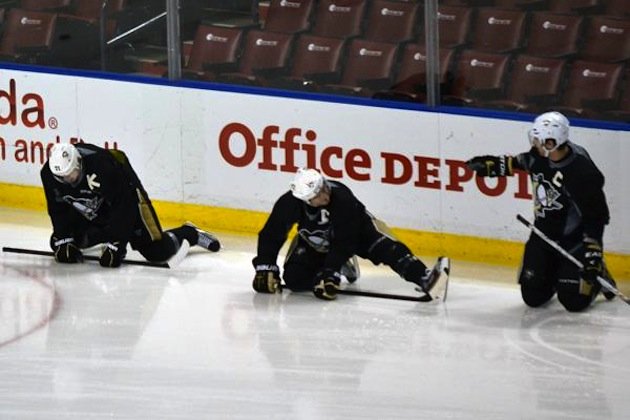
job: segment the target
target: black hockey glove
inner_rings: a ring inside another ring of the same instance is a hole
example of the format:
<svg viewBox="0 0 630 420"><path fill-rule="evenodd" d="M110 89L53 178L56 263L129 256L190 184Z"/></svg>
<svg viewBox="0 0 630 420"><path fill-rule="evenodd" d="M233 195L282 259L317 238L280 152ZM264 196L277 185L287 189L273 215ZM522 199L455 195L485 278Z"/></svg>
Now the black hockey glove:
<svg viewBox="0 0 630 420"><path fill-rule="evenodd" d="M336 299L341 280L340 273L328 268L319 271L315 276L315 285L313 291L314 294L317 298L325 300L332 300Z"/></svg>
<svg viewBox="0 0 630 420"><path fill-rule="evenodd" d="M126 243L117 241L115 242L105 243L104 245L105 247L101 256L99 262L102 267L111 267L115 268L120 266L123 260L126 255Z"/></svg>
<svg viewBox="0 0 630 420"><path fill-rule="evenodd" d="M261 293L276 293L281 292L280 283L279 267L274 264L259 264L255 266L256 273L252 284L254 291Z"/></svg>
<svg viewBox="0 0 630 420"><path fill-rule="evenodd" d="M484 155L482 156L474 157L466 162L467 166L475 172L478 176L485 177L493 177L508 176L513 174L513 167L512 163L513 157L509 156L498 156Z"/></svg>
<svg viewBox="0 0 630 420"><path fill-rule="evenodd" d="M55 259L58 263L78 263L83 261L83 256L81 251L74 242L74 237L58 239L53 236L51 239L51 244L54 251L54 255Z"/></svg>
<svg viewBox="0 0 630 420"><path fill-rule="evenodd" d="M602 247L597 240L588 237L584 239L583 244L584 252L582 260L583 264L583 270L582 275L583 279L592 285L598 284L597 277L603 275L603 251Z"/></svg>

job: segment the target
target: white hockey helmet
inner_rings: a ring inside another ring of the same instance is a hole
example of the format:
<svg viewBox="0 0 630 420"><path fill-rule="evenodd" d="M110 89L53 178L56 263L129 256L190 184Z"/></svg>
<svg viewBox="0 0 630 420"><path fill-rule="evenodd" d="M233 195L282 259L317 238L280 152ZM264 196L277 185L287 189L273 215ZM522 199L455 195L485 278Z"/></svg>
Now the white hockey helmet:
<svg viewBox="0 0 630 420"><path fill-rule="evenodd" d="M324 177L316 170L307 168L299 168L293 181L290 185L290 188L294 197L307 202L316 196L321 190L325 183Z"/></svg>
<svg viewBox="0 0 630 420"><path fill-rule="evenodd" d="M548 139L554 139L556 143L555 147L552 149L548 149L549 152L555 150L560 146L569 140L569 120L562 114L555 111L554 111L541 114L535 119L532 127L529 132L529 139L533 147L534 143L537 139L542 145Z"/></svg>
<svg viewBox="0 0 630 420"><path fill-rule="evenodd" d="M74 170L81 169L81 158L77 149L74 145L67 143L57 143L51 148L49 160L49 167L54 176L62 179L71 174Z"/></svg>

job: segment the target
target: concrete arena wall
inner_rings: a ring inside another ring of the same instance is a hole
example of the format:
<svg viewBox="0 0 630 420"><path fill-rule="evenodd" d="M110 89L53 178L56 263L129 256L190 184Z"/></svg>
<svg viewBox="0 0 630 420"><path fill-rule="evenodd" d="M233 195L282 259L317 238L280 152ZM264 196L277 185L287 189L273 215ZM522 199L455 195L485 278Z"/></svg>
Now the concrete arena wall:
<svg viewBox="0 0 630 420"><path fill-rule="evenodd" d="M517 213L531 216L531 189L525 175L502 180L474 178L462 163L472 155L516 153L526 150L528 122L402 109L395 109L203 89L192 86L176 86L87 77L80 74L64 74L0 69L0 205L45 209L38 175L48 147L59 141L83 141L125 150L154 201L165 224L191 219L211 229L254 233L261 227L276 198L285 191L295 169L302 164L317 167L328 177L346 182L375 215L387 222L419 254L447 254L456 258L517 265L528 231L514 219ZM625 157L630 156L630 132L617 129L572 127L571 140L586 147L607 178L606 192L611 210L611 224L606 231L605 244L610 267L619 276L630 277L629 173L623 169Z"/></svg>

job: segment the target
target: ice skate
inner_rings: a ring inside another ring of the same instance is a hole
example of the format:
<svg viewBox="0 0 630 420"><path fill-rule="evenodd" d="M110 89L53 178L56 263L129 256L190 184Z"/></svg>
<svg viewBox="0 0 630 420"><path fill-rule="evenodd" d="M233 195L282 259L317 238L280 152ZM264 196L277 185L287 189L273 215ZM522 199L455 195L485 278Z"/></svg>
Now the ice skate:
<svg viewBox="0 0 630 420"><path fill-rule="evenodd" d="M340 274L344 276L348 282L348 283L353 284L358 279L360 275L360 271L358 261L356 256L352 256L340 269Z"/></svg>
<svg viewBox="0 0 630 420"><path fill-rule="evenodd" d="M421 291L425 293L433 299L438 299L445 301L447 296L449 275L450 273L450 258L440 256L432 269L427 269L426 273L420 280L419 284Z"/></svg>
<svg viewBox="0 0 630 420"><path fill-rule="evenodd" d="M221 246L219 240L213 235L205 231L200 229L195 225L191 222L185 222L184 225L192 228L196 230L198 236L196 245L204 248L212 252L216 252L220 250Z"/></svg>

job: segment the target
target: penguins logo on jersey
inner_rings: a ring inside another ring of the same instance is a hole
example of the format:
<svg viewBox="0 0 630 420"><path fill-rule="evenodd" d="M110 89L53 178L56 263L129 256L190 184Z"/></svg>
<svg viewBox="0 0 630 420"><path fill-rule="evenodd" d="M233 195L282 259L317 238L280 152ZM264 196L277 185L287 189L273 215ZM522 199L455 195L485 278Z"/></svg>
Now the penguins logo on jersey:
<svg viewBox="0 0 630 420"><path fill-rule="evenodd" d="M534 174L532 178L533 180L534 204L534 209L537 216L544 218L546 212L558 210L563 208L562 204L557 199L562 195L554 186L553 184L545 179L543 174Z"/></svg>
<svg viewBox="0 0 630 420"><path fill-rule="evenodd" d="M309 223L301 224L298 230L298 234L314 249L318 252L325 253L329 251L330 245L330 214L328 210L324 208L318 208L313 211L307 208L305 212Z"/></svg>
<svg viewBox="0 0 630 420"><path fill-rule="evenodd" d="M329 230L318 230L310 231L306 229L299 229L298 233L310 246L318 252L325 253L329 251L330 247L330 237Z"/></svg>
<svg viewBox="0 0 630 420"><path fill-rule="evenodd" d="M98 217L98 212L104 200L103 198L94 197L89 199L87 198L75 198L69 195L64 195L63 200L72 206L76 210L84 217L88 220L91 221Z"/></svg>

